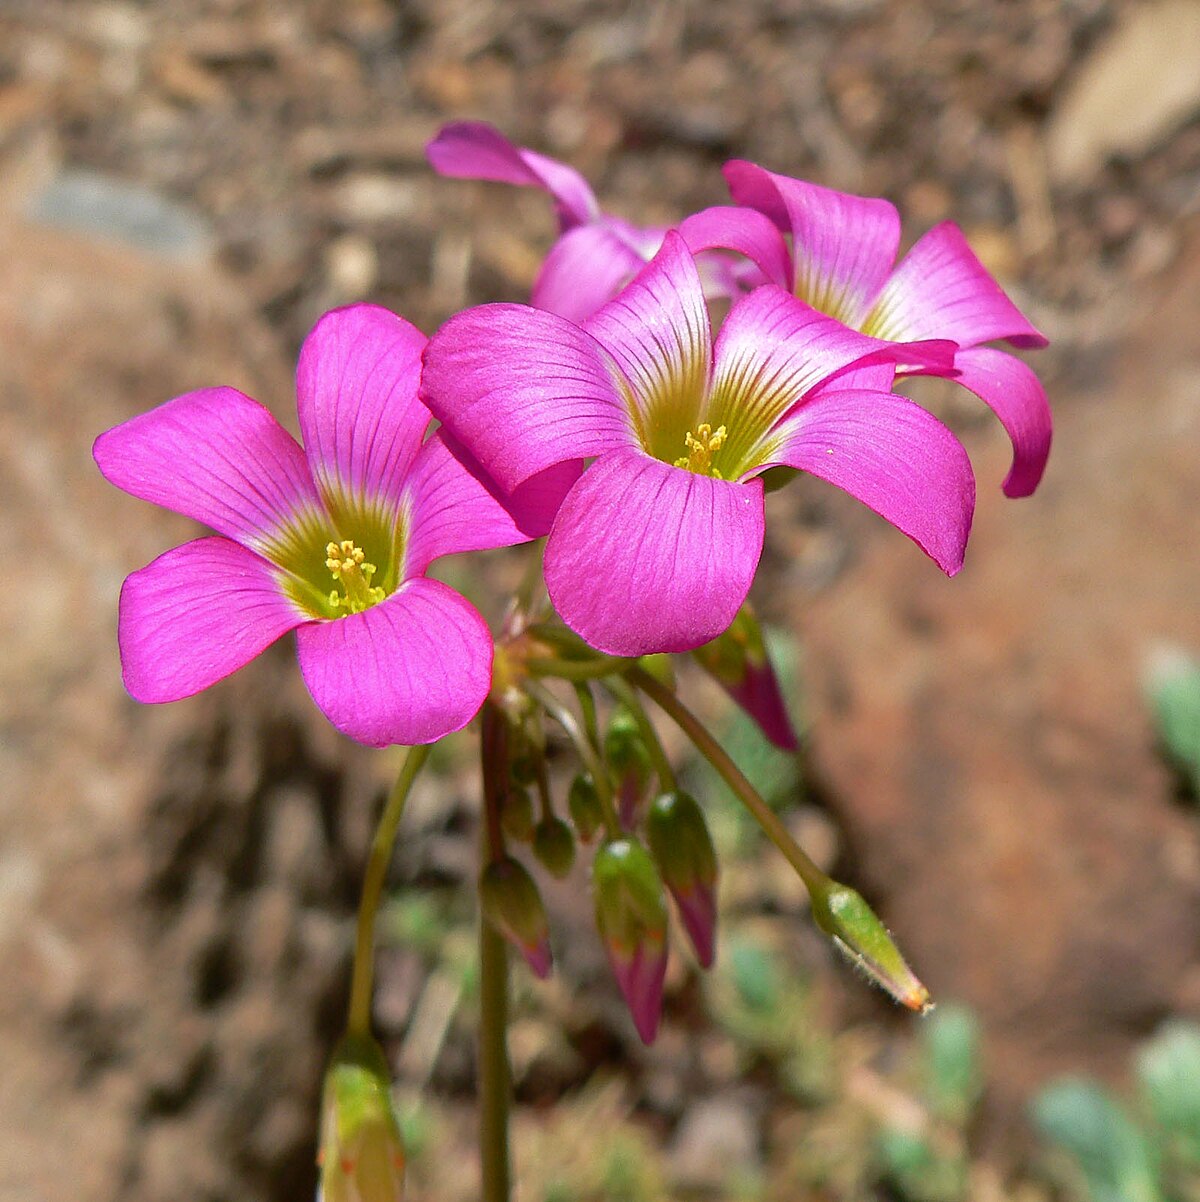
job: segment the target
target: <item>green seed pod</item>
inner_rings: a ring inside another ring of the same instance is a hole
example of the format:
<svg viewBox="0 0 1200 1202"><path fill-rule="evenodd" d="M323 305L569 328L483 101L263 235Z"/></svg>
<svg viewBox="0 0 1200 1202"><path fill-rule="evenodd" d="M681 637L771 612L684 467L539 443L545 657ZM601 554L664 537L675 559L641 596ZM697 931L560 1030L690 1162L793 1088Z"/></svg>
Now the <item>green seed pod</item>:
<svg viewBox="0 0 1200 1202"><path fill-rule="evenodd" d="M603 812L595 784L589 773L579 773L573 780L569 790L567 803L569 814L579 836L585 843L591 841L603 824Z"/></svg>
<svg viewBox="0 0 1200 1202"><path fill-rule="evenodd" d="M651 760L636 719L631 711L624 706L618 706L611 716L604 741L604 757L619 780L631 775L644 784L651 772Z"/></svg>
<svg viewBox="0 0 1200 1202"><path fill-rule="evenodd" d="M529 843L533 836L535 819L533 802L528 789L512 784L502 798L500 809L500 817L502 828L508 837L518 842Z"/></svg>
<svg viewBox="0 0 1200 1202"><path fill-rule="evenodd" d="M519 950L537 976L544 978L549 974L552 962L546 913L539 891L528 871L516 859L505 857L488 864L482 872L479 883L480 902L484 917Z"/></svg>
<svg viewBox="0 0 1200 1202"><path fill-rule="evenodd" d="M538 823L534 831L533 852L542 865L556 878L563 879L569 874L574 864L576 847L574 835L569 825L557 816L549 816Z"/></svg>

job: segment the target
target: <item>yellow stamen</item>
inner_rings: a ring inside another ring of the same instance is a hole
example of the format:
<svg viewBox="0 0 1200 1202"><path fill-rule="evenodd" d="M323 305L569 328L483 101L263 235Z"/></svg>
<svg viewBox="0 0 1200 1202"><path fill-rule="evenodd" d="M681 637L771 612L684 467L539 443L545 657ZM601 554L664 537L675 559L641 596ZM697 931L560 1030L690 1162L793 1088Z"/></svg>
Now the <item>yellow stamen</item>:
<svg viewBox="0 0 1200 1202"><path fill-rule="evenodd" d="M342 593L335 588L329 593L329 605L334 609L344 608L350 613L359 613L383 600L386 594L381 587L371 587L370 582L377 570L376 565L366 562L364 551L349 540L338 542L328 542L326 549L326 565L332 576L342 587Z"/></svg>
<svg viewBox="0 0 1200 1202"><path fill-rule="evenodd" d="M709 423L702 423L697 426L694 434L689 430L685 436L685 444L688 451L687 455L675 460L673 465L700 474L707 474L719 479L722 478L721 472L712 466L712 456L725 442L727 434L726 428L723 424L714 431Z"/></svg>

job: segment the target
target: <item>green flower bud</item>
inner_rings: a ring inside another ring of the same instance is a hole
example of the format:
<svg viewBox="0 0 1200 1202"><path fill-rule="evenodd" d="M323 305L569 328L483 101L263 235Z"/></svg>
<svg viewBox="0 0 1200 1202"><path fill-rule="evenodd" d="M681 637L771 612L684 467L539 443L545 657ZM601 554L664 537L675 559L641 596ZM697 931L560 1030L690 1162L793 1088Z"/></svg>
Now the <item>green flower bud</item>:
<svg viewBox="0 0 1200 1202"><path fill-rule="evenodd" d="M630 839L617 839L599 849L593 867L596 920L613 971L643 1042L651 1043L657 1033L667 959L667 915L662 885L651 858L641 845Z"/></svg>
<svg viewBox="0 0 1200 1202"><path fill-rule="evenodd" d="M603 812L595 784L589 773L579 773L572 781L568 795L568 810L572 821L580 838L589 843L603 824Z"/></svg>
<svg viewBox="0 0 1200 1202"><path fill-rule="evenodd" d="M674 792L661 795L652 803L646 822L646 833L651 852L667 888L675 899L692 943L703 968L711 967L715 952L717 860L711 837L700 806L689 793Z"/></svg>
<svg viewBox="0 0 1200 1202"><path fill-rule="evenodd" d="M575 838L570 826L558 817L549 816L538 823L534 831L533 848L534 855L553 876L560 879L565 878L571 871L575 858Z"/></svg>
<svg viewBox="0 0 1200 1202"><path fill-rule="evenodd" d="M604 757L619 779L633 773L643 782L649 778L652 768L651 760L635 717L625 706L618 706L611 716L604 741Z"/></svg>
<svg viewBox="0 0 1200 1202"><path fill-rule="evenodd" d="M390 1076L383 1052L374 1040L364 1035L347 1035L338 1047L324 1081L319 1161L322 1202L402 1202L405 1160L403 1145L390 1094Z"/></svg>
<svg viewBox="0 0 1200 1202"><path fill-rule="evenodd" d="M886 928L858 892L837 882L830 882L827 888L813 894L813 914L818 926L830 936L837 947L871 979L900 1003L913 1010L924 1013L933 1007L928 991L907 965Z"/></svg>
<svg viewBox="0 0 1200 1202"><path fill-rule="evenodd" d="M510 838L518 842L529 843L533 836L535 819L533 802L529 790L517 785L510 785L503 795L500 805L500 821L505 834Z"/></svg>
<svg viewBox="0 0 1200 1202"><path fill-rule="evenodd" d="M531 876L519 862L509 856L488 863L481 874L479 886L481 908L486 919L520 952L536 975L541 978L548 977L552 964L547 918L540 894Z"/></svg>

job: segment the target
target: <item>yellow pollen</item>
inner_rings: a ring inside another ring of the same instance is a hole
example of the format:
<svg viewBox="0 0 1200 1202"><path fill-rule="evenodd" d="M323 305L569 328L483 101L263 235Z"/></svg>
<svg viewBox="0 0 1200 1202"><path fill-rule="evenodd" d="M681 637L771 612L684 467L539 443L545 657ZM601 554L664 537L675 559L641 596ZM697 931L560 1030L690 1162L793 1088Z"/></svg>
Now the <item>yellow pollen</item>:
<svg viewBox="0 0 1200 1202"><path fill-rule="evenodd" d="M386 594L381 587L371 587L370 581L377 570L376 565L365 562L365 552L350 540L328 542L326 549L326 565L334 580L341 584L342 592L335 588L329 593L329 604L334 609L344 608L348 613L359 613L383 600Z"/></svg>
<svg viewBox="0 0 1200 1202"><path fill-rule="evenodd" d="M723 424L714 431L709 423L701 423L696 428L695 433L689 430L684 438L688 454L674 461L673 465L700 474L708 474L718 479L722 478L721 471L712 467L712 456L725 442L727 434L726 428Z"/></svg>

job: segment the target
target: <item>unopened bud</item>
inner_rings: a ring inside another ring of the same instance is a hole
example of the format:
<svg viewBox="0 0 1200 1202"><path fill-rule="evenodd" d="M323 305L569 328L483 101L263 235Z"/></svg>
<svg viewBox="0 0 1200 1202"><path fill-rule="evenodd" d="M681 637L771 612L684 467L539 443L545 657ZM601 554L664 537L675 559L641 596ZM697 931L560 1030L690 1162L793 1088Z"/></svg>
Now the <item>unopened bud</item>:
<svg viewBox="0 0 1200 1202"><path fill-rule="evenodd" d="M574 778L569 789L567 806L570 816L579 836L585 843L591 841L603 823L603 812L594 780L589 773L581 773Z"/></svg>
<svg viewBox="0 0 1200 1202"><path fill-rule="evenodd" d="M528 843L533 836L535 822L533 800L528 790L518 785L510 784L503 794L500 804L500 820L503 831L510 838L517 842Z"/></svg>
<svg viewBox="0 0 1200 1202"><path fill-rule="evenodd" d="M548 924L544 906L536 885L527 870L514 858L506 857L488 863L481 874L479 887L482 912L499 933L517 948L535 974L543 979L549 975L552 963Z"/></svg>
<svg viewBox="0 0 1200 1202"><path fill-rule="evenodd" d="M924 1013L933 1006L927 989L909 968L884 925L858 892L837 882L831 882L826 889L813 894L813 916L818 925L844 954L871 979L900 1003L913 1010Z"/></svg>
<svg viewBox="0 0 1200 1202"><path fill-rule="evenodd" d="M534 831L533 851L540 863L556 878L565 878L571 871L575 858L575 838L569 825L558 817L552 816L540 820Z"/></svg>
<svg viewBox="0 0 1200 1202"><path fill-rule="evenodd" d="M661 1014L662 992L667 960L667 915L662 884L649 853L633 839L618 839L603 846L596 855L593 874L597 926L614 973L641 1039L648 1045L655 1039Z"/></svg>
<svg viewBox="0 0 1200 1202"><path fill-rule="evenodd" d="M389 1072L383 1052L370 1036L347 1035L337 1049L324 1081L319 1158L322 1202L402 1202L405 1159L400 1132L391 1101Z"/></svg>
<svg viewBox="0 0 1200 1202"><path fill-rule="evenodd" d="M646 824L646 833L650 848L664 883L675 900L698 959L704 968L711 967L715 953L717 859L711 837L700 806L691 795L683 792L661 794L651 805Z"/></svg>
<svg viewBox="0 0 1200 1202"><path fill-rule="evenodd" d="M618 706L611 716L604 742L604 757L615 775L618 813L623 828L629 832L637 825L638 815L652 771L652 762L636 719L626 706Z"/></svg>
<svg viewBox="0 0 1200 1202"><path fill-rule="evenodd" d="M717 638L693 651L694 658L753 720L772 743L786 751L797 751L798 743L778 679L766 650L761 628L750 604L745 602L730 627Z"/></svg>

